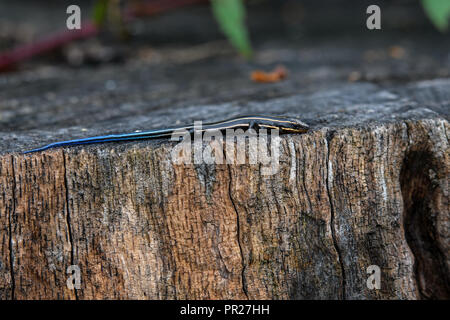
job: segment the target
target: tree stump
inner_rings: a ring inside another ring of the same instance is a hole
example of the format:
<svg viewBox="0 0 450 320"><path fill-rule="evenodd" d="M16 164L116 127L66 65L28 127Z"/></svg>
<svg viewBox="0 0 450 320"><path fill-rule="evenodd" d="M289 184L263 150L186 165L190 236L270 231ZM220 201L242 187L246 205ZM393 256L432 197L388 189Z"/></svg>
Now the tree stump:
<svg viewBox="0 0 450 320"><path fill-rule="evenodd" d="M129 299L390 299L448 298L449 238L448 181L449 171L448 121L436 112L392 95L391 102L370 104L356 108L352 105L342 106L335 112L322 112L315 98L308 103L317 105L317 113L325 114L306 135L281 135L280 167L276 175L263 176L259 165L201 164L173 164L170 152L175 143L165 141L110 144L54 149L28 155L8 153L1 156L1 285L2 298ZM76 264L81 270L81 289L68 290L66 268ZM377 264L381 271L381 289L374 290L367 288L367 267ZM450 92L450 80L432 84L443 93ZM368 95L371 99L385 97L387 93L370 87Z"/></svg>

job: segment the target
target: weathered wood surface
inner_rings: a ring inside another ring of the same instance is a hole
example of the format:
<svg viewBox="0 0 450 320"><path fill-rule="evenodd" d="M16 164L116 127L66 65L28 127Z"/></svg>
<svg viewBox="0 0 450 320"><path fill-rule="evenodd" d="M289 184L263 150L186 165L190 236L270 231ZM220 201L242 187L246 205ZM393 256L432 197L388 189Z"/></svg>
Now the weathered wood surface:
<svg viewBox="0 0 450 320"><path fill-rule="evenodd" d="M0 77L0 299L188 299L410 299L450 297L449 190L449 123L450 91L448 45L440 35L376 34L370 38L363 32L347 40L345 36L297 43L279 39L258 44L254 63L250 64L234 58L233 51L222 52L224 44L215 42L186 49L165 47L145 48L143 56L133 56L123 64L77 70L55 65ZM115 132L126 132L200 120L213 121L240 114L271 113L299 116L312 126L308 134L282 136L279 173L264 177L259 165L173 165L170 157L173 141L145 141L58 149L27 155L20 152L52 141ZM277 63L284 63L291 73L285 82L265 85L249 83L248 72L256 67L268 68ZM381 267L381 290L368 290L366 268L372 264ZM79 265L81 272L81 290L67 289L68 265ZM392 55L392 46L401 44L405 56ZM203 17L210 17L207 11L193 11Z"/></svg>
<svg viewBox="0 0 450 320"><path fill-rule="evenodd" d="M82 271L82 289L77 291L77 298L169 298L280 298L391 298L448 297L449 237L448 185L449 167L448 122L427 109L409 107L407 102L399 108L426 119L335 128L329 127L315 128L309 134L283 137L279 173L273 176L262 176L258 165L172 165L170 158L171 143L135 143L52 150L31 155L9 154L1 156L2 198L2 297L7 298L75 298L75 293L67 289L65 283L67 265L78 264ZM374 263L382 269L382 288L378 291L368 290L366 268ZM388 115L401 117L394 108L382 107Z"/></svg>

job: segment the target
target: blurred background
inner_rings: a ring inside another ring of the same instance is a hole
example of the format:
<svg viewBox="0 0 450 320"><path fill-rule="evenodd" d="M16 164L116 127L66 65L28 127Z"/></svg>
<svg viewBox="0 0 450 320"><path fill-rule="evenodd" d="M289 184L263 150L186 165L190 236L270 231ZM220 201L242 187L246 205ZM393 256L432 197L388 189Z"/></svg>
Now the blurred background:
<svg viewBox="0 0 450 320"><path fill-rule="evenodd" d="M163 126L173 118L170 110L178 110L182 123L196 118L196 105L210 106L218 119L245 112L252 102L304 93L335 89L349 83L368 83L389 87L414 81L449 77L450 68L449 35L435 26L419 0L366 1L362 0L256 0L242 1L246 9L241 20L230 10L233 21L244 26L251 52L247 54L230 40L230 34L208 1L174 0L109 1L108 8L98 19L99 1L28 0L0 1L0 132L77 127L105 127L119 119L129 119L137 129L143 126ZM75 3L81 8L82 32L66 29L67 7ZM375 4L381 8L381 30L367 30L367 6ZM283 112L275 104L269 113ZM126 125L116 125L115 130L127 130ZM279 65L284 74L277 74Z"/></svg>

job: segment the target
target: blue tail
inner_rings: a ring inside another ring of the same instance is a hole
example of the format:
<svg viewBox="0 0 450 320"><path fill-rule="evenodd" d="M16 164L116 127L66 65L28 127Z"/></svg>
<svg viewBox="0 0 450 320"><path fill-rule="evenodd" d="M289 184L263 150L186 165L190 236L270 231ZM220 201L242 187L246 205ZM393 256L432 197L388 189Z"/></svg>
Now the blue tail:
<svg viewBox="0 0 450 320"><path fill-rule="evenodd" d="M101 143L112 142L125 141L147 139L154 139L158 138L167 137L167 133L155 134L154 133L150 134L142 133L137 133L118 135L114 135L102 136L87 138L72 140L65 141L52 143L42 147L30 150L23 152L25 154L43 151L53 148L68 146L83 145L88 144Z"/></svg>

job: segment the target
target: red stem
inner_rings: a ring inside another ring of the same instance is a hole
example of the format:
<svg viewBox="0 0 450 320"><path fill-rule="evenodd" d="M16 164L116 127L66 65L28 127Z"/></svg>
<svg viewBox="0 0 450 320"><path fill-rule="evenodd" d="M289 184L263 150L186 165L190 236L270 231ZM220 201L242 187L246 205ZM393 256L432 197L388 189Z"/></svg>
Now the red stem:
<svg viewBox="0 0 450 320"><path fill-rule="evenodd" d="M22 45L0 55L0 71L10 69L16 64L32 57L55 49L75 40L85 38L96 35L98 32L98 28L91 22L85 22L79 30L66 30L49 36L33 43Z"/></svg>
<svg viewBox="0 0 450 320"><path fill-rule="evenodd" d="M0 72L12 69L19 63L38 55L54 50L67 44L72 41L87 38L98 34L99 29L92 21L87 21L82 24L81 30L65 30L48 36L33 43L21 45L9 51L0 54ZM207 2L208 0L158 0L145 3L131 8L126 12L125 17L126 21L131 21L136 17L149 16L169 11L184 6Z"/></svg>

